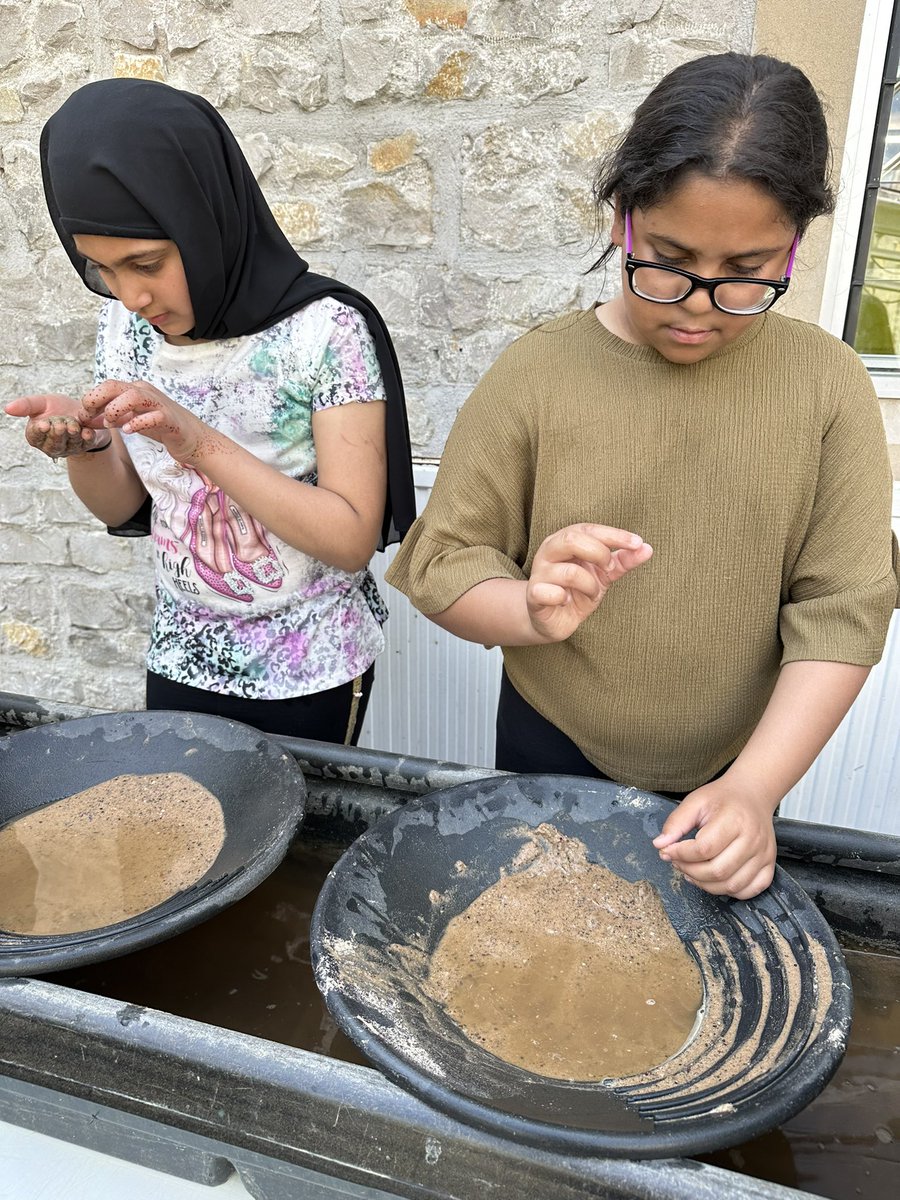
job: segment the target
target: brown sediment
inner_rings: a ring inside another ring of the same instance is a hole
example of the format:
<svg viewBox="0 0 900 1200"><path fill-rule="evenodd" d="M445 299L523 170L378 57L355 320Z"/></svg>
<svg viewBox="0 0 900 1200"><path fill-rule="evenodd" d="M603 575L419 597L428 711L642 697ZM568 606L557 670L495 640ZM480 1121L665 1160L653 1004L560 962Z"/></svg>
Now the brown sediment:
<svg viewBox="0 0 900 1200"><path fill-rule="evenodd" d="M146 775L122 775L82 791L15 820L0 831L0 929L11 933L43 936L92 930L126 920L155 906L198 881L213 864L224 842L225 826L221 806L212 792L182 773L172 772Z"/></svg>
<svg viewBox="0 0 900 1200"><path fill-rule="evenodd" d="M733 1052L737 1040L742 1004L738 987L738 964L728 943L717 930L703 930L694 942L705 987L702 1021L690 1041L681 1052L663 1065L658 1065L627 1080L628 1089L645 1096L653 1086L670 1089L680 1088L710 1071L719 1060L727 1059Z"/></svg>
<svg viewBox="0 0 900 1200"><path fill-rule="evenodd" d="M768 1075L781 1058L785 1046L795 1029L803 994L801 969L792 947L774 920L764 914L759 914L766 931L766 944L775 950L775 963L768 960L758 939L749 929L739 925L734 929L742 944L732 950L718 931L705 932L693 943L703 968L706 990L703 1022L689 1046L666 1065L664 1070L652 1070L626 1081L628 1091L640 1092L643 1099L653 1096L653 1089L676 1090L683 1102L702 1093L705 1104L714 1105L717 1091L725 1095L732 1093L737 1079L745 1086ZM815 1011L810 1030L819 1030L833 999L833 977L825 950L814 938L806 944L814 963ZM744 1008L735 950L752 963L754 977L760 990L754 1027L735 1045L738 1027ZM716 962L725 963L725 970L712 968L711 942L714 946ZM776 981L772 970L780 972L780 994L776 1003Z"/></svg>
<svg viewBox="0 0 900 1200"><path fill-rule="evenodd" d="M646 880L631 884L605 868L588 862L584 845L546 824L531 831L508 873L451 920L431 958L425 991L442 1005L470 1039L506 1061L555 1079L598 1080L643 1071L675 1054L691 1034L702 997L700 972L673 928L656 890Z"/></svg>
<svg viewBox="0 0 900 1200"><path fill-rule="evenodd" d="M809 938L807 945L808 950L815 964L816 1010L813 1026L818 1028L825 1019L833 1001L835 989L835 982L830 960L824 946L817 939Z"/></svg>
<svg viewBox="0 0 900 1200"><path fill-rule="evenodd" d="M704 1098L712 1104L716 1088L731 1093L738 1078L744 1087L756 1079L764 1078L779 1060L784 1046L794 1027L802 994L801 972L788 942L774 921L761 913L761 919L767 930L767 943L775 949L777 964L768 963L762 947L749 930L741 925L737 930L743 941L741 952L752 961L754 975L760 988L758 1010L754 1027L726 1057L718 1047L714 1054L719 1063L716 1069L686 1084L682 1092L685 1099L697 1092L711 1093ZM775 995L772 969L780 970L782 995L777 1012L773 1010ZM743 1004L739 994L735 998L735 1016L740 1015ZM710 982L713 987L721 986L721 982L714 979Z"/></svg>

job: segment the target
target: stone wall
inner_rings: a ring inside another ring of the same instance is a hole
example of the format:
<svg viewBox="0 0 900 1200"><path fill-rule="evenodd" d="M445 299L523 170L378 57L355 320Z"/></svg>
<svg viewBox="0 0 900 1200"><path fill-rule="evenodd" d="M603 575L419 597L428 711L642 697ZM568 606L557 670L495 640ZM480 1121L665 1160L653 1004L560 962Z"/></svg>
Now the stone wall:
<svg viewBox="0 0 900 1200"><path fill-rule="evenodd" d="M614 281L586 275L595 233L590 191L591 164L656 80L676 63L712 50L753 48L755 0L276 0L71 0L0 1L0 373L4 397L39 391L80 392L89 382L97 299L85 290L55 240L42 200L36 147L42 123L74 88L93 78L127 74L160 79L210 98L230 121L284 229L315 269L337 274L373 297L394 333L407 385L416 454L437 457L457 409L480 374L512 337L567 307L586 303ZM142 658L152 605L148 541L109 538L69 492L65 469L24 446L21 422L0 416L0 688L119 708L142 703Z"/></svg>

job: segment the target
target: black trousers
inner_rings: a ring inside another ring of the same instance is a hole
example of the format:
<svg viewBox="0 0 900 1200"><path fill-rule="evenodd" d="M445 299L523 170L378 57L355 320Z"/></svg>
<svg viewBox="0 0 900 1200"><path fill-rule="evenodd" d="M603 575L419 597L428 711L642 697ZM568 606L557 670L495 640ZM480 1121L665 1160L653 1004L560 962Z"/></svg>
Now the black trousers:
<svg viewBox="0 0 900 1200"><path fill-rule="evenodd" d="M151 672L147 673L146 708L205 713L224 717L244 723L269 734L298 737L342 744L356 745L364 719L374 679L374 663L361 678L360 696L354 697L354 681L318 693L281 700L248 699L211 692L175 682Z"/></svg>
<svg viewBox="0 0 900 1200"><path fill-rule="evenodd" d="M593 765L570 738L535 710L515 689L503 670L497 713L495 768L520 773L561 774L578 775L600 779L610 778ZM688 792L659 792L655 793L680 802Z"/></svg>

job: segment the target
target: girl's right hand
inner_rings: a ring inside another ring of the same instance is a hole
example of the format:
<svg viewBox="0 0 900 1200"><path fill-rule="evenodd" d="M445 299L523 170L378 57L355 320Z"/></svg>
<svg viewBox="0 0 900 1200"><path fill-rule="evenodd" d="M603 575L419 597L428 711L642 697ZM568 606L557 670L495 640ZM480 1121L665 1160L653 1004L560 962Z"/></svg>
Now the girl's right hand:
<svg viewBox="0 0 900 1200"><path fill-rule="evenodd" d="M99 383L83 397L81 417L85 421L120 429L125 433L140 433L160 443L177 462L198 466L197 456L217 446L221 441L220 435L188 410L151 384L141 381L122 381L109 379Z"/></svg>
<svg viewBox="0 0 900 1200"><path fill-rule="evenodd" d="M25 429L25 437L28 444L54 459L70 457L83 454L90 449L104 446L111 436L106 430L93 428L78 417L81 409L79 402L67 396L58 394L42 394L16 398L5 406L5 411L8 415L28 418Z"/></svg>
<svg viewBox="0 0 900 1200"><path fill-rule="evenodd" d="M654 551L638 534L600 525L582 523L561 529L544 540L534 558L526 590L526 601L531 625L540 636L550 642L562 641L569 637L598 606L613 583L634 568L649 560Z"/></svg>

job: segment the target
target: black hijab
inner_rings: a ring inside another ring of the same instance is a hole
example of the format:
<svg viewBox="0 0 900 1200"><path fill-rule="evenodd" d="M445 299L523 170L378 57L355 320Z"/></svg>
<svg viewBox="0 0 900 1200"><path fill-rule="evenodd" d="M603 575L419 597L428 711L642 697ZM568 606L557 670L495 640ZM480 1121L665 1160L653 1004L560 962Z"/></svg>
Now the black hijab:
<svg viewBox="0 0 900 1200"><path fill-rule="evenodd" d="M73 234L173 240L181 253L196 323L187 336L203 341L249 335L270 327L317 298L330 295L361 312L372 334L385 385L388 489L381 547L402 537L416 516L406 408L397 358L384 320L366 297L341 282L312 273L282 233L228 125L206 99L154 81L124 78L96 81L77 90L46 123L39 139L43 182L50 215L65 250L87 288L103 296L110 295L99 276L76 250Z"/></svg>

